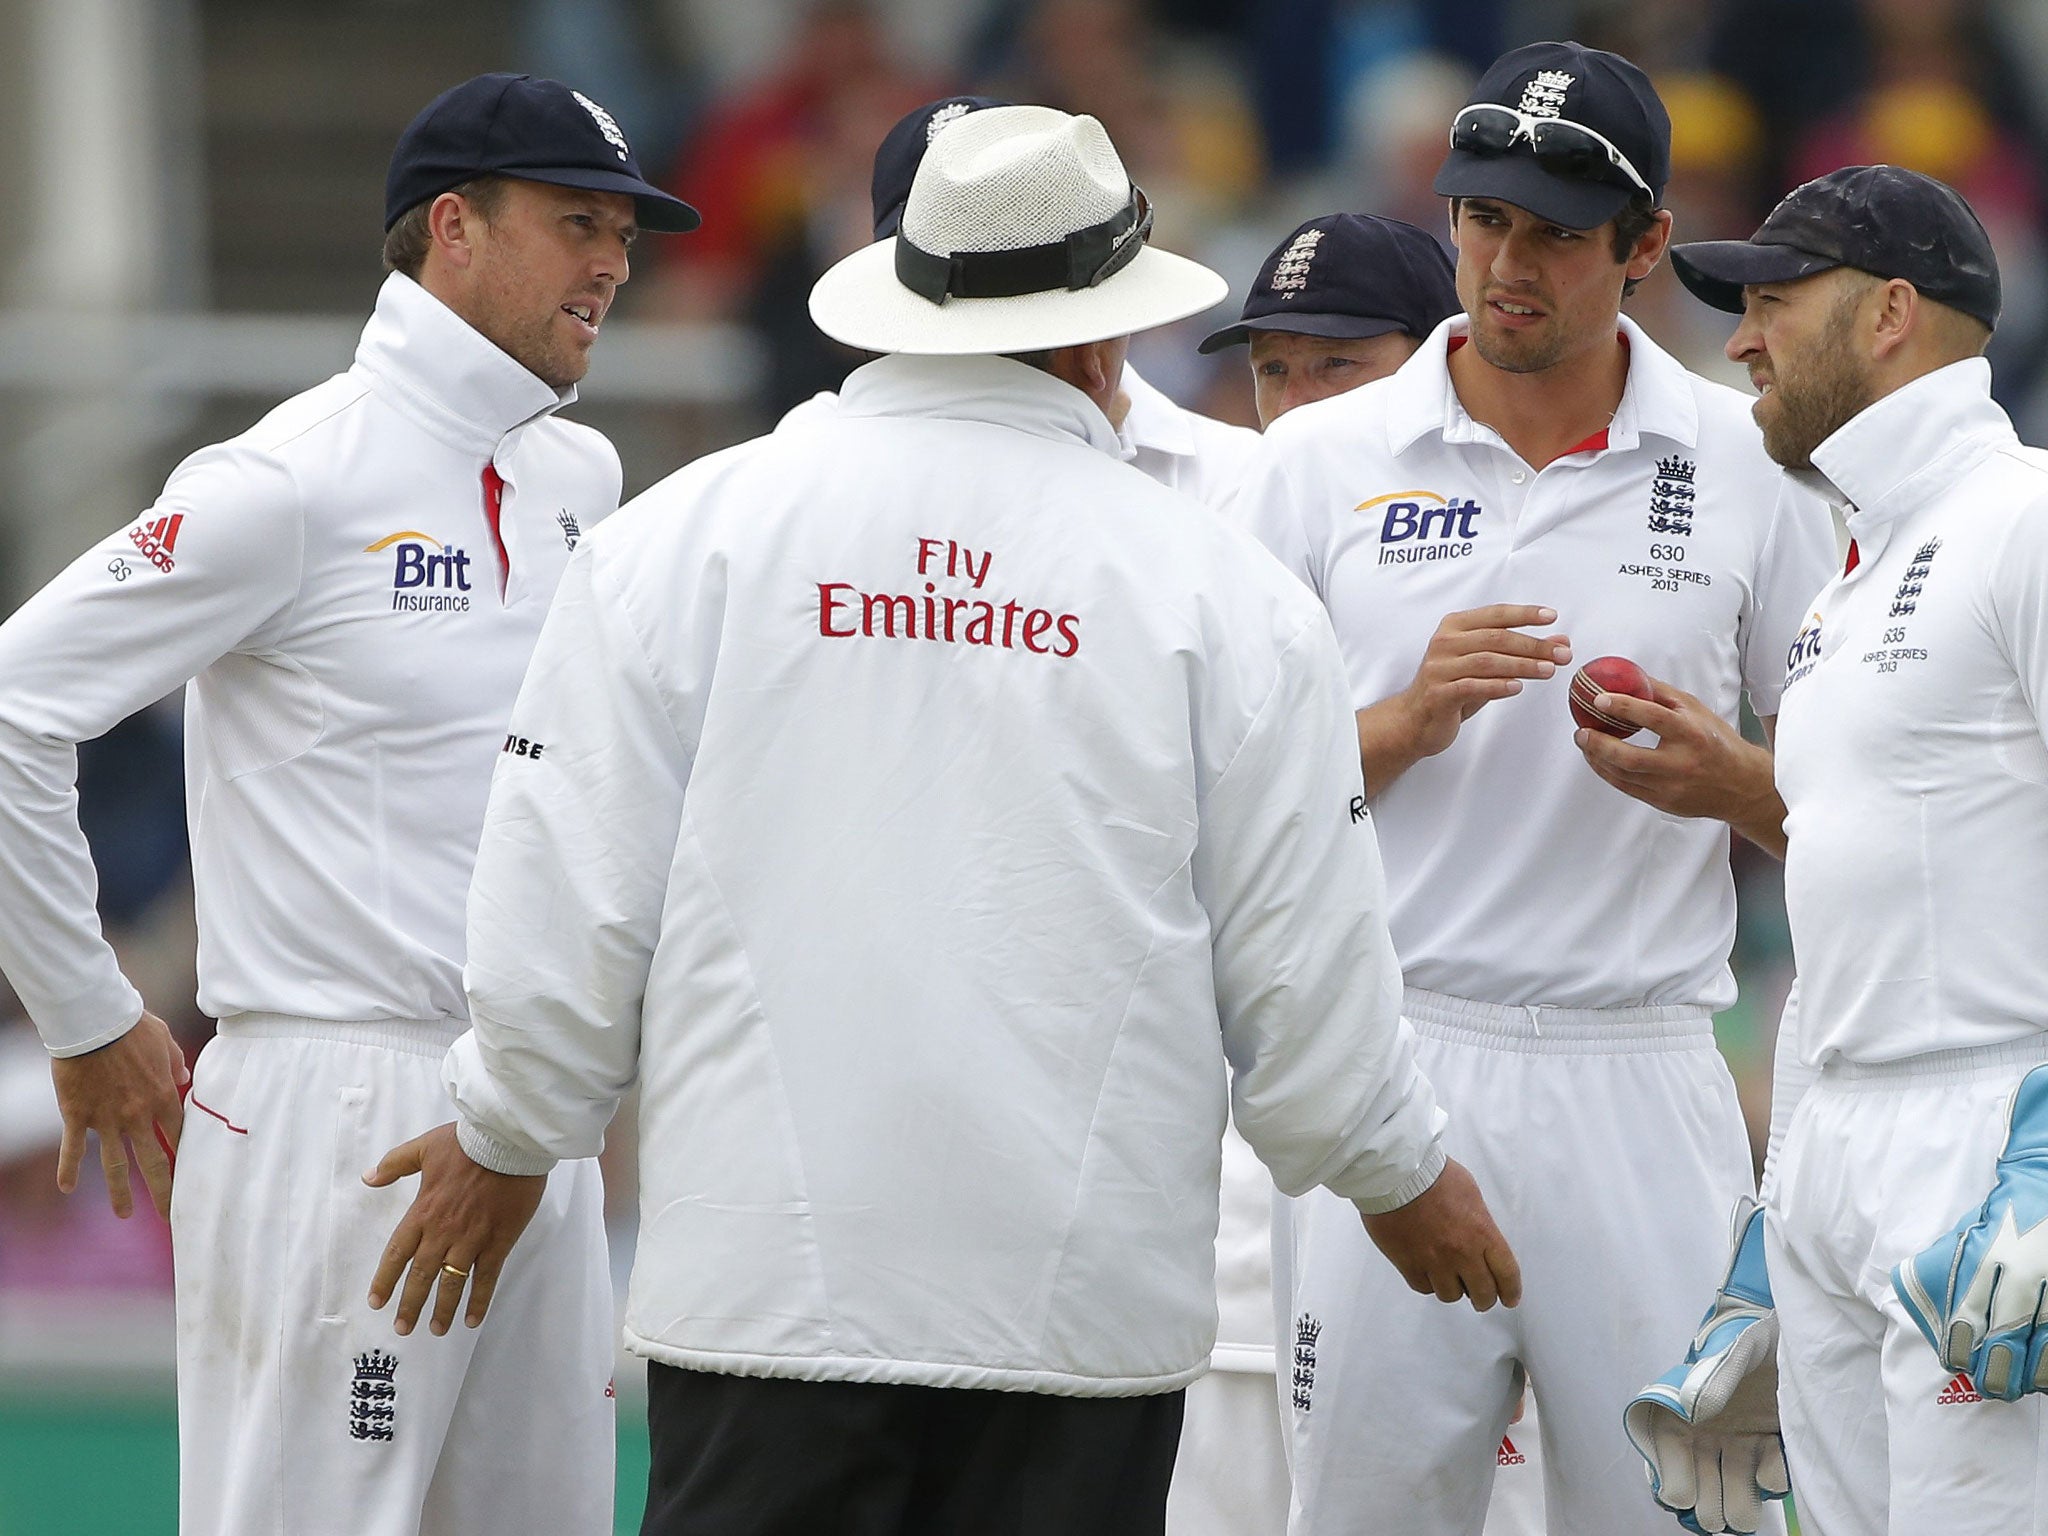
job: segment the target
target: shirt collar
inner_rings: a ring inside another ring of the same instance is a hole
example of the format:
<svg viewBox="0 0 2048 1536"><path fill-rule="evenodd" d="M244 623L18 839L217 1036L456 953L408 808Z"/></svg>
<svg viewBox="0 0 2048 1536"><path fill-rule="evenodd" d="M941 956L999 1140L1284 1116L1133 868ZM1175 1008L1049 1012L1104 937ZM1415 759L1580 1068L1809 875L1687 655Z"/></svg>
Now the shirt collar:
<svg viewBox="0 0 2048 1536"><path fill-rule="evenodd" d="M1607 432L1608 448L1634 449L1644 436L1658 436L1692 448L1697 446L1699 427L1698 405L1689 373L1627 316L1620 316L1617 327L1628 346L1628 368L1622 398ZM1398 455L1431 431L1448 443L1498 442L1497 433L1472 419L1455 393L1448 367L1451 337L1469 335L1469 318L1457 314L1443 321L1397 373L1404 386L1393 391L1388 416L1389 448Z"/></svg>
<svg viewBox="0 0 2048 1536"><path fill-rule="evenodd" d="M1131 402L1120 435L1130 450L1150 450L1176 457L1191 457L1199 451L1194 426L1185 410L1147 381L1127 362L1123 371L1123 387Z"/></svg>
<svg viewBox="0 0 2048 1536"><path fill-rule="evenodd" d="M919 417L979 421L1010 427L1047 439L1078 441L1120 458L1121 440L1103 412L1081 391L1041 370L1008 358L991 356L929 356L896 354L883 356L853 371L840 391L840 413L845 416Z"/></svg>
<svg viewBox="0 0 2048 1536"><path fill-rule="evenodd" d="M2018 441L2008 416L1990 397L1991 369L1980 356L1956 362L1919 377L1863 409L1813 450L1813 469L1788 471L1793 478L1843 509L1852 536L1862 539L1873 529L1924 503L1943 485L1998 446Z"/></svg>
<svg viewBox="0 0 2048 1536"><path fill-rule="evenodd" d="M574 385L557 392L413 280L394 272L385 281L356 352L355 363L379 385L397 394L423 426L448 442L489 456L511 430L560 409L577 399Z"/></svg>

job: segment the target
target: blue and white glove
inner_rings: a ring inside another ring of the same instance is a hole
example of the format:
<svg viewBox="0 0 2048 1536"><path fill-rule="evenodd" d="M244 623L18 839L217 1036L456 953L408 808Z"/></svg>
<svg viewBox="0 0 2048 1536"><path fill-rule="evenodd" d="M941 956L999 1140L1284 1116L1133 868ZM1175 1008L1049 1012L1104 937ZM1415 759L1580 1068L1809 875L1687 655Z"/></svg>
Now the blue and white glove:
<svg viewBox="0 0 2048 1536"><path fill-rule="evenodd" d="M1736 1206L1730 1267L1693 1340L1684 1362L1642 1390L1626 1408L1623 1427L1648 1464L1652 1495L1687 1531L1753 1533L1759 1528L1765 1500L1785 1498L1790 1487L1778 1422L1776 1349L1779 1333L1765 1262L1763 1208L1747 1197Z"/></svg>
<svg viewBox="0 0 2048 1536"><path fill-rule="evenodd" d="M1983 1397L2011 1402L2030 1392L2048 1392L2048 1178L2048 1067L2036 1067L2023 1078L2010 1103L2006 1141L1996 1162L1991 1190L1981 1207L1966 1213L1945 1237L1892 1270L1893 1289L1947 1371L1965 1371Z"/></svg>

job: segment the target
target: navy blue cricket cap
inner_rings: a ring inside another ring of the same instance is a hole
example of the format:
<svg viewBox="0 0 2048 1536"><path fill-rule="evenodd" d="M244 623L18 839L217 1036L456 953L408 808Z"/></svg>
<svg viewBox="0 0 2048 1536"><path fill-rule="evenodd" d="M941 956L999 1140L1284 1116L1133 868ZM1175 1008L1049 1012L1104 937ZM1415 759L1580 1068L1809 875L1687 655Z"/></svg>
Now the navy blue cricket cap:
<svg viewBox="0 0 2048 1536"><path fill-rule="evenodd" d="M1238 322L1211 333L1197 348L1204 354L1249 341L1250 331L1269 330L1332 338L1361 339L1400 331L1423 339L1443 320L1460 310L1451 259L1434 236L1408 223L1366 214L1336 213L1309 220L1294 231L1267 257L1244 302Z"/></svg>
<svg viewBox="0 0 2048 1536"><path fill-rule="evenodd" d="M1923 174L1890 165L1846 167L1806 183L1786 195L1747 241L1694 242L1672 248L1673 269L1688 289L1713 308L1742 314L1744 286L1791 281L1838 267L1851 267L1881 278L1909 281L1920 293L1994 327L2001 309L2001 281L1990 237L1964 198L1948 185Z"/></svg>
<svg viewBox="0 0 2048 1536"><path fill-rule="evenodd" d="M634 197L638 225L654 232L686 232L702 224L697 210L645 180L628 141L610 112L561 82L529 75L495 73L480 75L441 94L419 113L399 138L387 172L385 230L412 208L479 176L495 175Z"/></svg>
<svg viewBox="0 0 2048 1536"><path fill-rule="evenodd" d="M885 135L875 154L871 187L874 238L878 240L897 235L914 177L931 141L946 125L972 112L988 108L1014 105L1001 99L975 95L955 95L931 101L907 113Z"/></svg>
<svg viewBox="0 0 2048 1536"><path fill-rule="evenodd" d="M1616 216L1636 196L1660 205L1670 174L1671 125L1667 111L1645 72L1624 57L1569 41L1536 42L1504 54L1486 71L1451 127L1453 145L1432 186L1444 197L1496 197L1568 229L1590 230ZM1607 153L1609 146L1628 162L1625 169ZM1508 110L1492 113L1473 111L1486 106Z"/></svg>

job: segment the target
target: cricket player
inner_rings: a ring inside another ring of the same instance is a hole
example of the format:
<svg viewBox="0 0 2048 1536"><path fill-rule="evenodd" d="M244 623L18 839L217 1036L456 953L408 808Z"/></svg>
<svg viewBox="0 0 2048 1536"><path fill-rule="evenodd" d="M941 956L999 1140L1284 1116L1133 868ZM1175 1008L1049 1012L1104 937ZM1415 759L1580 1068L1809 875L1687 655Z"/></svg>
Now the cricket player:
<svg viewBox="0 0 2048 1536"><path fill-rule="evenodd" d="M181 1529L190 1536L399 1536L416 1532L598 1536L612 1525L611 1299L594 1162L560 1168L544 1190L516 1296L488 1331L448 1339L396 1338L361 1292L405 1196L361 1183L383 1149L447 1119L437 1063L464 1024L462 908L488 787L515 691L570 550L617 503L620 465L606 440L557 416L573 399L639 228L693 229L695 211L645 182L620 126L599 104L553 80L487 74L437 97L400 137L387 176L386 279L352 367L178 466L153 509L85 554L0 628L0 961L51 1051L67 1123L61 1180L71 1183L83 1131L98 1131L117 1208L125 1201L124 1134L170 1215L176 1253ZM100 936L73 793L74 746L187 681L187 784L199 932L199 1006L220 1023L195 1066L179 1140L176 1055Z"/></svg>
<svg viewBox="0 0 2048 1536"><path fill-rule="evenodd" d="M449 1056L463 1150L508 1187L454 1202L432 1166L377 1275L377 1299L450 1321L472 1264L471 1318L514 1283L494 1265L529 1208L516 1186L595 1146L627 1083L640 1082L643 1223L625 1329L650 1364L650 1533L1160 1532L1184 1386L1205 1370L1216 1329L1212 1257L1224 1103L1285 1188L1324 1181L1367 1212L1390 1257L1419 1283L1482 1306L1516 1299L1514 1264L1463 1169L1439 1166L1440 1119L1402 1023L1336 641L1315 603L1235 530L1121 463L1108 418L1128 333L1198 312L1223 296L1221 278L1149 246L1150 208L1094 119L1017 106L978 111L942 128L920 164L899 230L821 277L810 308L827 335L883 356L852 374L835 407L679 471L585 543L538 649L492 796L471 905L472 1030Z"/></svg>
<svg viewBox="0 0 2048 1536"><path fill-rule="evenodd" d="M1408 225L1367 215L1333 214L1303 223L1267 255L1234 322L1210 334L1198 348L1205 354L1248 342L1262 427L1298 404L1347 390L1392 372L1457 305L1450 262L1432 235ZM1217 1260L1219 1325L1211 1372L1189 1387L1180 1451L1168 1500L1168 1536L1282 1536L1288 1519L1289 1485L1276 1370L1271 1176L1233 1127L1224 1139Z"/></svg>
<svg viewBox="0 0 2048 1536"><path fill-rule="evenodd" d="M1450 198L1461 316L1443 324L1392 378L1292 411L1270 429L1240 503L1252 525L1332 613L1349 666L1365 780L1385 852L1392 926L1423 1055L1454 1115L1449 1143L1485 1169L1529 1278L1526 1304L1512 1315L1453 1317L1386 1282L1339 1213L1313 1194L1285 1213L1293 1287L1292 1354L1300 1371L1290 1422L1296 1532L1468 1536L1480 1531L1504 1429L1525 1378L1540 1401L1548 1528L1553 1536L1663 1532L1670 1519L1642 1498L1621 1416L1632 1395L1688 1338L1711 1293L1734 1200L1753 1189L1744 1124L1710 1019L1734 998L1729 827L1775 851L1782 837L1768 754L1736 732L1740 698L1773 717L1785 650L1832 561L1826 511L1775 472L1741 396L1689 374L1619 313L1624 294L1662 258L1672 220L1658 205L1669 166L1669 120L1647 78L1627 60L1572 43L1541 43L1496 60L1454 121L1436 189ZM1573 730L1565 702L1572 662L1606 653L1631 656L1656 679L1656 701L1609 701L1649 735L1633 743Z"/></svg>
<svg viewBox="0 0 2048 1536"><path fill-rule="evenodd" d="M1452 264L1434 235L1401 221L1365 214L1333 213L1303 222L1269 253L1247 295L1238 320L1211 333L1197 349L1207 355L1237 344L1247 346L1260 424L1264 428L1295 407L1343 393L1394 373L1458 306Z"/></svg>
<svg viewBox="0 0 2048 1536"><path fill-rule="evenodd" d="M1781 1044L1777 1094L1792 1113L1772 1162L1760 1244L1768 1276L1710 1345L1710 1355L1776 1310L1777 1409L1802 1530L1813 1536L1936 1531L1972 1536L2048 1530L2037 1482L2048 1436L2039 1363L2043 1130L2048 992L2048 715L2048 457L2021 445L1991 394L1985 352L2002 296L1992 243L1964 199L1939 181L1893 166L1841 169L1792 191L1749 240L1680 246L1673 264L1695 296L1743 317L1727 346L1762 392L1753 409L1770 456L1841 511L1852 539L1844 570L1813 600L1789 654L1775 765L1787 812L1786 900L1802 993L1796 1029ZM1772 1425L1725 1427L1708 1415L1649 1447L1662 1501L1681 1510L1695 1481L1710 1503L1722 1493L1691 1474L1692 1444L1732 1466L1759 1462L1742 1444Z"/></svg>

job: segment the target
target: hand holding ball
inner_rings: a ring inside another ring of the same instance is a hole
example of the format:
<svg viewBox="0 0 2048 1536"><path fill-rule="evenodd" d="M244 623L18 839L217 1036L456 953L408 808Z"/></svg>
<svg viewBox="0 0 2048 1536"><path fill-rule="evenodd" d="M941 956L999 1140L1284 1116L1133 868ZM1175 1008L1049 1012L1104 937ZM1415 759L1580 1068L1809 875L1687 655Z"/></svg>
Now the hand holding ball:
<svg viewBox="0 0 2048 1536"><path fill-rule="evenodd" d="M1637 664L1623 657L1603 656L1587 662L1572 677L1568 692L1570 714L1578 726L1623 739L1638 733L1639 727L1596 709L1594 700L1602 693L1630 696L1647 701L1655 701L1655 692L1649 678Z"/></svg>

